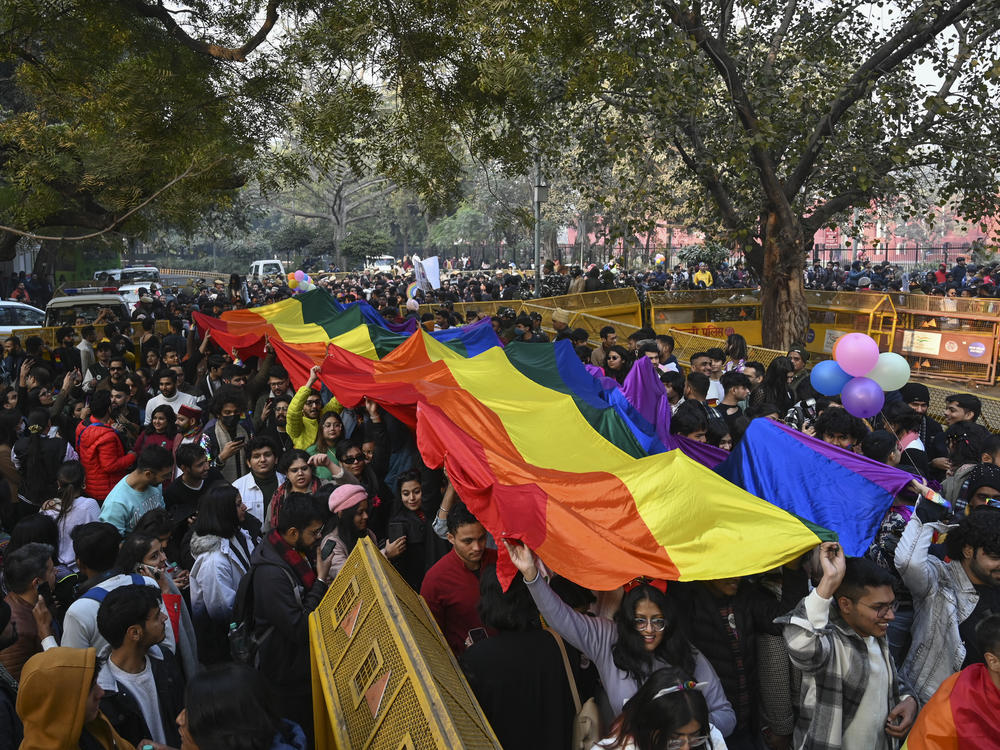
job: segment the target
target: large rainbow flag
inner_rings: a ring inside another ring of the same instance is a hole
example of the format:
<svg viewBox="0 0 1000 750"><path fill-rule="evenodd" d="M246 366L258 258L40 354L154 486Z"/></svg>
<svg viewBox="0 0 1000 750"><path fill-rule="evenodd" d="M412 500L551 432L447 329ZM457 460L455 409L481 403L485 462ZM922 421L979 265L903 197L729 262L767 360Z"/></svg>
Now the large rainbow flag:
<svg viewBox="0 0 1000 750"><path fill-rule="evenodd" d="M418 448L428 466L444 466L459 495L496 538L516 538L528 544L555 570L586 587L610 590L641 575L674 580L702 580L744 575L770 569L793 559L820 542L823 531L744 491L677 450L636 458L607 439L587 419L571 395L542 385L521 373L500 348L494 347L468 358L424 333L416 333L378 361L333 344L322 366L321 379L344 405L354 405L367 396L416 429ZM283 356L300 356L292 345L278 344Z"/></svg>
<svg viewBox="0 0 1000 750"><path fill-rule="evenodd" d="M341 306L319 290L261 308L224 313L220 319L197 314L197 320L224 349L260 355L269 341L297 384L303 382L311 366L322 363L322 382L348 407L369 396L416 430L418 446L428 466L445 466L460 495L496 538L513 537L532 545L554 570L590 588L610 589L639 576L690 580L728 577L762 571L789 561L830 534L734 486L701 464L716 465L719 451L668 435L669 408L652 368L640 361L628 389L610 391L584 369L569 343L499 345L488 322L434 333L395 333L372 321L360 304ZM512 567L502 567L502 577L512 574Z"/></svg>

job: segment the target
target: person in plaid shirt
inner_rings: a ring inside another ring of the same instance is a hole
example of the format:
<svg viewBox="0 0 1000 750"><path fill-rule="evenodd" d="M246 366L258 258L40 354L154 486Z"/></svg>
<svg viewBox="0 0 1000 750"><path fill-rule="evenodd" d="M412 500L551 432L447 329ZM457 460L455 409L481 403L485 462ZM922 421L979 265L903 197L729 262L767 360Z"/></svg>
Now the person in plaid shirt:
<svg viewBox="0 0 1000 750"><path fill-rule="evenodd" d="M865 558L846 559L840 544L829 542L821 545L818 553L823 575L817 587L790 613L774 620L784 625L784 637L793 665L802 672L799 719L795 729L793 746L798 750L892 750L904 738L917 716L918 703L902 683L888 650L885 635L895 613L896 602L891 574Z"/></svg>

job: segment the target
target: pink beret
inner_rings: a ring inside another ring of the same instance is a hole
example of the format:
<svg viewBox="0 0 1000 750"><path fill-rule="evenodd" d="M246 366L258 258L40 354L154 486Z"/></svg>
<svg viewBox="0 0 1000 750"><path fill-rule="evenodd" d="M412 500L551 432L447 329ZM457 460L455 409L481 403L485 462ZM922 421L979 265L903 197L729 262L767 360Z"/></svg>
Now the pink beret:
<svg viewBox="0 0 1000 750"><path fill-rule="evenodd" d="M331 512L336 513L355 506L368 498L368 494L364 488L360 485L354 484L346 484L340 486L333 490L329 497L329 508Z"/></svg>

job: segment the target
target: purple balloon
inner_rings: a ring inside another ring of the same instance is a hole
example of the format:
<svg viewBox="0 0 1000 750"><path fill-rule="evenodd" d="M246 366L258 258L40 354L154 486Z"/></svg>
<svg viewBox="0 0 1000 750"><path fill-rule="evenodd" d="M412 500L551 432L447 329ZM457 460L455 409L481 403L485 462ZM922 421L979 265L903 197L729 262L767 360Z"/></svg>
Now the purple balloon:
<svg viewBox="0 0 1000 750"><path fill-rule="evenodd" d="M294 276L296 280L302 282L305 278L305 273L301 270L297 270L294 272Z"/></svg>
<svg viewBox="0 0 1000 750"><path fill-rule="evenodd" d="M881 410L884 403L884 394L880 386L874 380L864 377L854 377L842 388L841 399L843 405L850 414L860 418L868 418L874 416Z"/></svg>
<svg viewBox="0 0 1000 750"><path fill-rule="evenodd" d="M870 337L865 334L855 332L843 336L836 343L836 361L846 373L857 377L866 375L878 363L879 351L877 343Z"/></svg>

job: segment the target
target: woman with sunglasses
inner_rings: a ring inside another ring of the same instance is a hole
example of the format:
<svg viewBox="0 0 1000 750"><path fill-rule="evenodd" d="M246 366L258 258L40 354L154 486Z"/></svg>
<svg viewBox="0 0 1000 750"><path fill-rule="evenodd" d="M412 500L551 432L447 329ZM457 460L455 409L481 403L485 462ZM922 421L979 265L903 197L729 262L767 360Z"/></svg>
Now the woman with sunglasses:
<svg viewBox="0 0 1000 750"><path fill-rule="evenodd" d="M604 372L607 377L614 379L617 383L622 384L630 369L631 365L631 359L627 350L623 346L615 345L608 352L604 367Z"/></svg>
<svg viewBox="0 0 1000 750"><path fill-rule="evenodd" d="M533 552L526 546L503 540L513 563L521 572L539 611L551 627L596 664L613 711L620 711L639 688L656 670L665 667L681 669L704 685L703 692L708 705L711 723L724 735L734 731L736 715L714 670L705 657L694 649L683 635L678 624L679 616L672 601L662 591L647 583L641 583L626 593L613 620L580 614L561 601L538 572Z"/></svg>
<svg viewBox="0 0 1000 750"><path fill-rule="evenodd" d="M719 731L709 723L708 708L701 684L695 682L680 669L662 668L653 673L626 704L612 726L608 737L595 745L593 750L702 750L726 750L727 746Z"/></svg>

